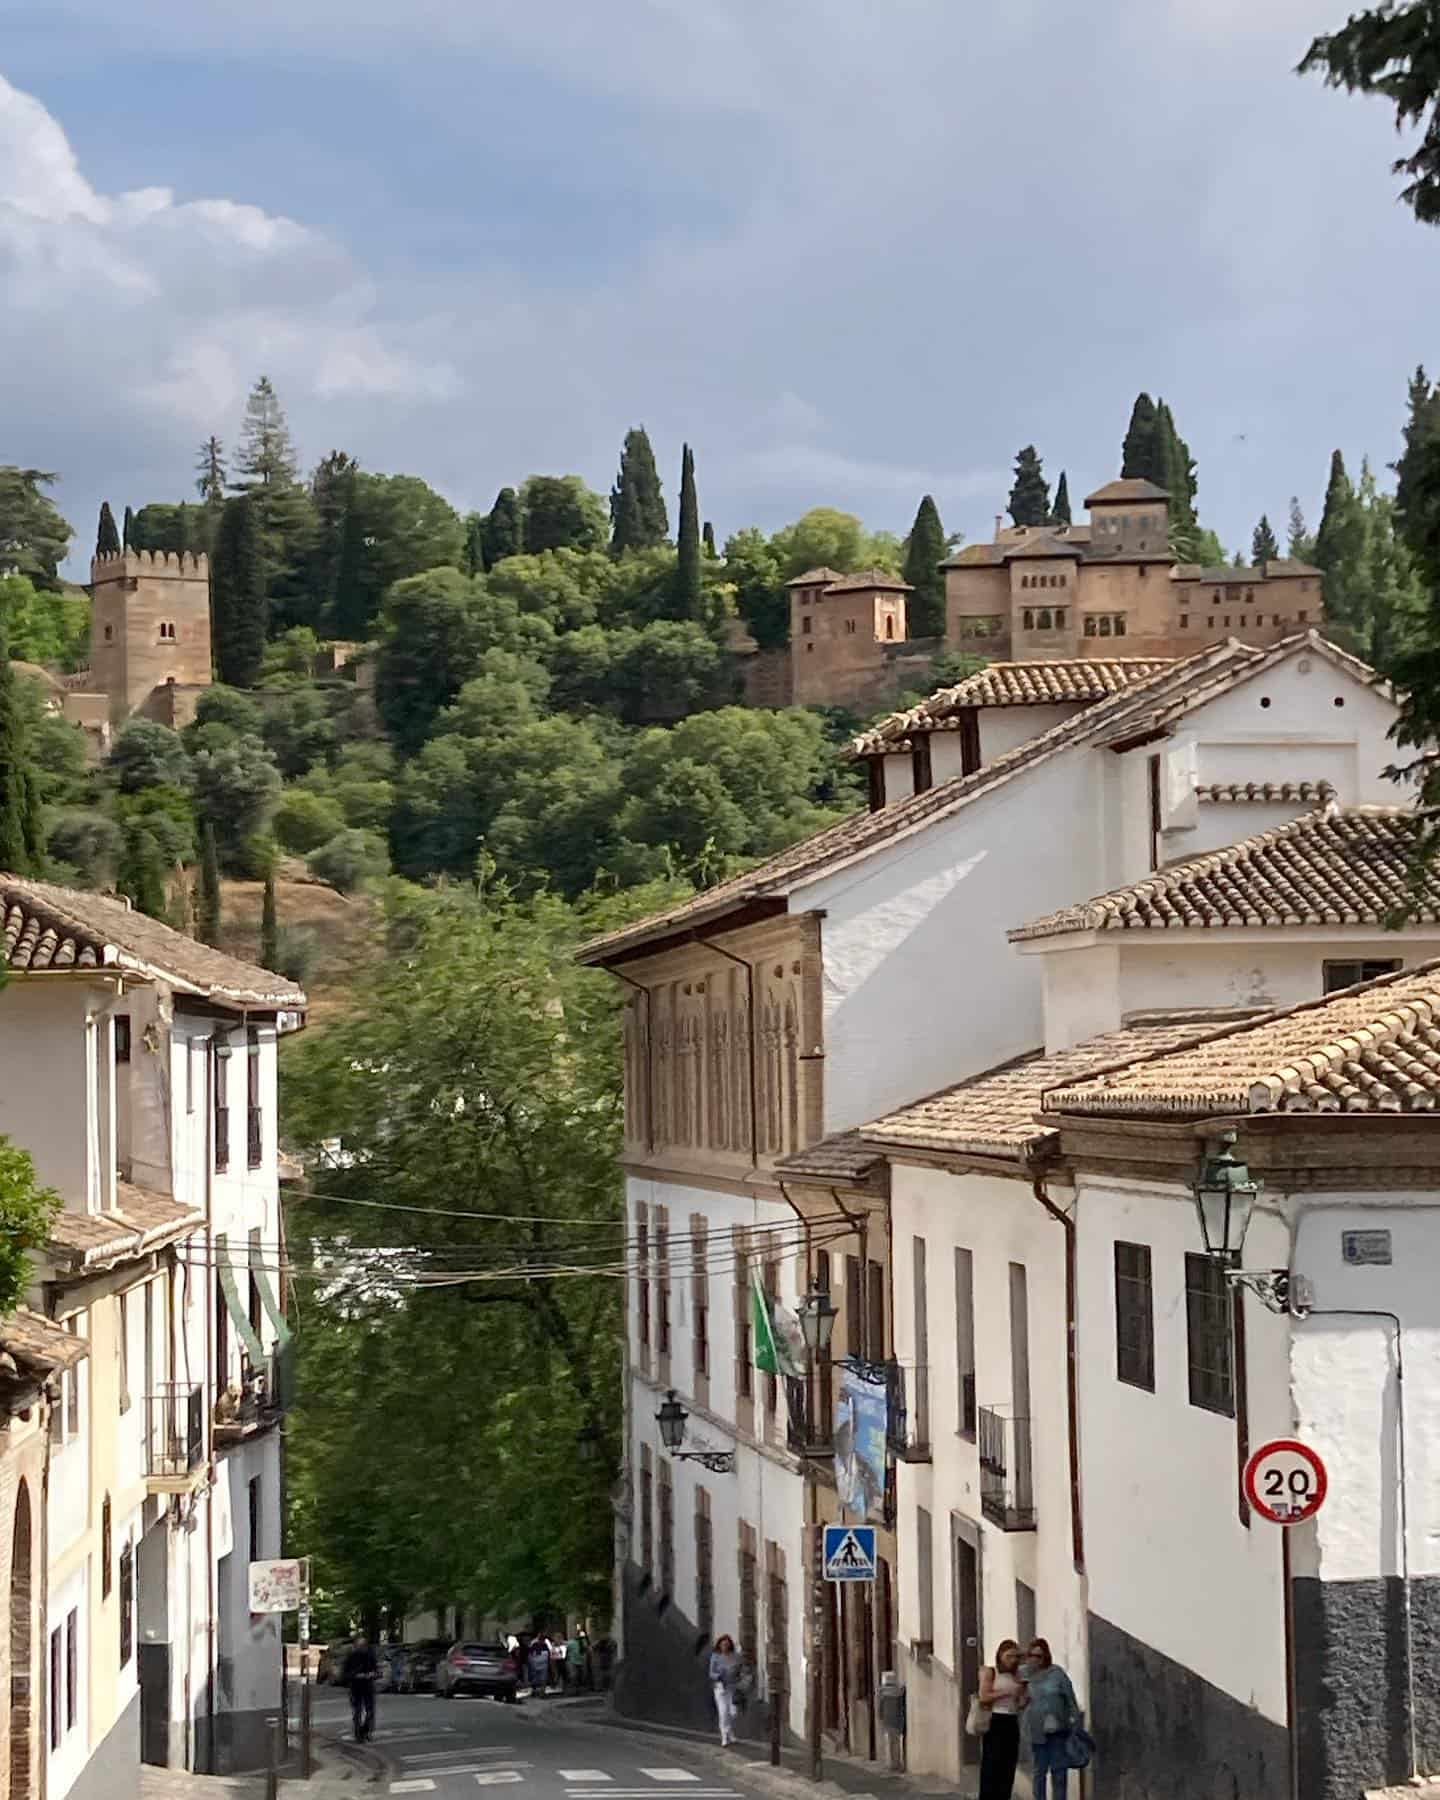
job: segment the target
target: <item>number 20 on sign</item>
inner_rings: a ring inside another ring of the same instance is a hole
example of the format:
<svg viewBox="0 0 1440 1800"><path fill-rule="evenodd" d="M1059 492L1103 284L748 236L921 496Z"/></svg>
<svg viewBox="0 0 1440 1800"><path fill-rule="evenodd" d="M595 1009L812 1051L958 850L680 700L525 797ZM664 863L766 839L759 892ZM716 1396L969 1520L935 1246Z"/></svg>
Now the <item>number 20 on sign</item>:
<svg viewBox="0 0 1440 1800"><path fill-rule="evenodd" d="M1317 1514L1326 1497L1328 1478L1322 1459L1311 1449L1295 1439L1279 1439L1263 1444L1249 1457L1244 1474L1244 1491L1252 1507L1265 1519L1286 1527L1301 1523Z"/></svg>

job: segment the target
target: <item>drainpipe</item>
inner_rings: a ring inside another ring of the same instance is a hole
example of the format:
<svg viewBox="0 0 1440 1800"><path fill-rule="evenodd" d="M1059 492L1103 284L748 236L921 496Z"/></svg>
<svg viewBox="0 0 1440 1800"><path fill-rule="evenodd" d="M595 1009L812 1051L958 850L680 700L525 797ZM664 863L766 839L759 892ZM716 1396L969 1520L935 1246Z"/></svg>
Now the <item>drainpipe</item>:
<svg viewBox="0 0 1440 1800"><path fill-rule="evenodd" d="M1077 1332L1077 1254L1075 1219L1055 1204L1046 1191L1044 1174L1036 1173L1032 1175L1032 1191L1036 1200L1065 1232L1065 1257L1067 1364L1066 1373L1071 1520L1073 1565L1077 1573L1084 1574L1084 1543L1081 1498Z"/></svg>
<svg viewBox="0 0 1440 1800"><path fill-rule="evenodd" d="M751 1129L751 1165L758 1168L759 1158L758 1086L757 1049L758 1020L756 1007L755 968L753 964L726 949L713 939L704 939L692 930L690 937L692 942L714 951L745 970L747 984L749 1105Z"/></svg>

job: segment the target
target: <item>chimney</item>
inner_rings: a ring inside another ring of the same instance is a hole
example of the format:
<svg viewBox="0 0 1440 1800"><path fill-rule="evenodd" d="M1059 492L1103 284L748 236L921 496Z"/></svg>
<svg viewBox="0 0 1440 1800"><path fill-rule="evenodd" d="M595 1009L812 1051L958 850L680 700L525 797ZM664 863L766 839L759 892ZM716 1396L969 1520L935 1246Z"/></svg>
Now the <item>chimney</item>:
<svg viewBox="0 0 1440 1800"><path fill-rule="evenodd" d="M995 526L994 541L999 542L1003 528L1004 513L995 515Z"/></svg>

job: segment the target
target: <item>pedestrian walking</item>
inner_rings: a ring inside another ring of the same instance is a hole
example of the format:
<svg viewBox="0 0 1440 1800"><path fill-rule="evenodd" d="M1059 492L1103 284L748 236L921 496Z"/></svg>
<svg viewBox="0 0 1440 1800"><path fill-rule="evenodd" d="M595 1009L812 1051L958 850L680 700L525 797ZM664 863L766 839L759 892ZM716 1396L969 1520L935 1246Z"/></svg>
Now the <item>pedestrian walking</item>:
<svg viewBox="0 0 1440 1800"><path fill-rule="evenodd" d="M994 1665L981 1668L978 1700L988 1713L988 1723L981 1738L979 1800L1012 1800L1020 1740L1020 1716L1027 1704L1027 1686L1019 1674L1021 1651L1017 1641L1006 1639L997 1646Z"/></svg>
<svg viewBox="0 0 1440 1800"><path fill-rule="evenodd" d="M356 1742L363 1742L373 1736L375 1716L375 1695L378 1670L377 1658L363 1631L356 1635L342 1667L341 1678L350 1693L354 1734Z"/></svg>
<svg viewBox="0 0 1440 1800"><path fill-rule="evenodd" d="M1047 1640L1037 1637L1030 1642L1019 1672L1026 1683L1027 1701L1024 1717L1032 1754L1032 1781L1034 1800L1067 1800L1070 1732L1080 1721L1080 1711L1070 1679L1063 1668L1054 1663Z"/></svg>
<svg viewBox="0 0 1440 1800"><path fill-rule="evenodd" d="M543 1633L537 1633L531 1640L527 1654L527 1668L532 1697L541 1697L547 1692L551 1669L551 1646Z"/></svg>
<svg viewBox="0 0 1440 1800"><path fill-rule="evenodd" d="M565 1644L563 1670L564 1684L567 1692L578 1694L581 1690L585 1656L585 1649L580 1631L577 1626L571 1633Z"/></svg>
<svg viewBox="0 0 1440 1800"><path fill-rule="evenodd" d="M726 1748L733 1742L735 1733L736 1699L744 1665L731 1636L723 1634L716 1640L709 1659L709 1679L712 1687L719 1725L721 1746Z"/></svg>

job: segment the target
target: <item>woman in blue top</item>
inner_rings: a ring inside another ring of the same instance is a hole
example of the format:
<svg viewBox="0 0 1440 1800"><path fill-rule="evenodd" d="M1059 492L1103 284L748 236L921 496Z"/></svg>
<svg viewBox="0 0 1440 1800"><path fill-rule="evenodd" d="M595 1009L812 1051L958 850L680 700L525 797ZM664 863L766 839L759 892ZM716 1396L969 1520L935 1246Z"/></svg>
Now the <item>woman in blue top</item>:
<svg viewBox="0 0 1440 1800"><path fill-rule="evenodd" d="M1033 1793L1036 1800L1066 1800L1068 1781L1067 1739L1072 1726L1079 1721L1080 1711L1072 1685L1064 1670L1054 1663L1047 1640L1037 1637L1031 1641L1021 1672L1027 1684L1028 1703L1023 1717L1032 1752Z"/></svg>

